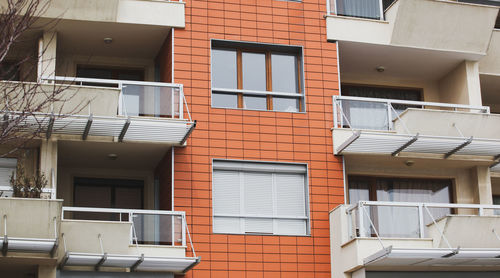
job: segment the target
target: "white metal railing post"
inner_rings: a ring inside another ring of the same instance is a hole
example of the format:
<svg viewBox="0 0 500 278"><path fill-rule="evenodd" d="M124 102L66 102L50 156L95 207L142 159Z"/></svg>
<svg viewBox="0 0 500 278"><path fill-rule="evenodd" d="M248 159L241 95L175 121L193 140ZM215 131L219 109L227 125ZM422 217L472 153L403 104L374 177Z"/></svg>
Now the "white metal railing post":
<svg viewBox="0 0 500 278"><path fill-rule="evenodd" d="M425 236L425 226L423 214L423 204L419 204L418 207L419 224L419 228L420 234L419 232L420 238L424 238Z"/></svg>
<svg viewBox="0 0 500 278"><path fill-rule="evenodd" d="M385 20L384 10L383 5L383 0L379 0L380 17L380 20Z"/></svg>
<svg viewBox="0 0 500 278"><path fill-rule="evenodd" d="M359 202L358 204L358 208L359 226L358 228L359 232L359 237L363 237L365 236L364 225L364 217L363 202Z"/></svg>
<svg viewBox="0 0 500 278"><path fill-rule="evenodd" d="M172 89L171 92L171 118L175 118L175 92L174 94L175 89Z"/></svg>
<svg viewBox="0 0 500 278"><path fill-rule="evenodd" d="M340 128L343 128L344 126L344 116L345 116L343 108L343 102L342 100L337 98L338 108L339 110L340 108L340 114L341 112L340 119ZM350 126L351 129L354 127Z"/></svg>
<svg viewBox="0 0 500 278"><path fill-rule="evenodd" d="M335 96L332 97L333 111L333 116L334 128L337 128L338 127L338 123L337 106L337 101Z"/></svg>
<svg viewBox="0 0 500 278"><path fill-rule="evenodd" d="M183 119L184 100L183 86L184 85L181 85L177 88L179 88L179 119Z"/></svg>
<svg viewBox="0 0 500 278"><path fill-rule="evenodd" d="M389 101L385 104L387 105L386 109L387 107L388 130L392 130L393 129L392 114L392 105L390 101Z"/></svg>
<svg viewBox="0 0 500 278"><path fill-rule="evenodd" d="M332 0L326 0L327 4L326 2L327 14L328 15L330 15L331 14L330 9L330 1Z"/></svg>
<svg viewBox="0 0 500 278"><path fill-rule="evenodd" d="M175 216L173 215L171 215L171 242L172 246L175 246Z"/></svg>
<svg viewBox="0 0 500 278"><path fill-rule="evenodd" d="M186 243L186 218L185 214L183 214L181 220L181 225L182 225L181 229L182 233L182 246L187 246Z"/></svg>
<svg viewBox="0 0 500 278"><path fill-rule="evenodd" d="M123 88L122 83L118 83L118 87L120 91L119 93L118 106L118 115L123 115L123 103L124 99L123 94Z"/></svg>
<svg viewBox="0 0 500 278"><path fill-rule="evenodd" d="M483 216L484 214L484 208L483 207L479 207L479 211L478 212L479 216Z"/></svg>

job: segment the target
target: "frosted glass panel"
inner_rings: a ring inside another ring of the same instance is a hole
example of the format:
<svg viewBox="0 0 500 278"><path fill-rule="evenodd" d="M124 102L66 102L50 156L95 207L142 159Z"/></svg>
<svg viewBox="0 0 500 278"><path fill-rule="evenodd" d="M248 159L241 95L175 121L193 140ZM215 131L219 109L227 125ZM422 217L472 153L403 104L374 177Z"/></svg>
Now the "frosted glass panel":
<svg viewBox="0 0 500 278"><path fill-rule="evenodd" d="M242 59L243 89L250 90L266 91L266 80L265 53L256 53L242 52Z"/></svg>
<svg viewBox="0 0 500 278"><path fill-rule="evenodd" d="M298 93L297 65L296 60L296 56L292 54L271 54L272 78L272 90L275 92L281 92Z"/></svg>
<svg viewBox="0 0 500 278"><path fill-rule="evenodd" d="M236 50L216 49L212 49L212 88L230 88L237 89L237 72L236 63L237 59Z"/></svg>

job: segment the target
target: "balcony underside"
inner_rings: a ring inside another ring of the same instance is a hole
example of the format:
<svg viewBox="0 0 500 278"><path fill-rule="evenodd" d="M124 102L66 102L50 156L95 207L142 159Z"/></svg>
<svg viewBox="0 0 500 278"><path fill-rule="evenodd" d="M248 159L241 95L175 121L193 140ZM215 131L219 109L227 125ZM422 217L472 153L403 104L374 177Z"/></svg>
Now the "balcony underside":
<svg viewBox="0 0 500 278"><path fill-rule="evenodd" d="M336 155L349 154L363 154L386 155L410 154L423 157L431 155L435 158L441 158L446 159L451 157L456 158L479 158L485 160L496 160L500 154L500 140L488 139L456 137L448 136L435 136L412 134L402 134L378 132L360 131L355 131L343 129L336 129L333 131L334 143L334 150Z"/></svg>
<svg viewBox="0 0 500 278"><path fill-rule="evenodd" d="M55 115L48 113L39 113L31 116L23 117L21 125L27 132L32 131L41 130L49 139L52 134L75 135L79 135L85 141L88 136L111 137L116 141L123 142L147 142L166 143L174 145L182 145L191 133L195 123L182 120L129 117L111 117L97 116L75 115ZM21 117L18 112L5 114L12 118Z"/></svg>

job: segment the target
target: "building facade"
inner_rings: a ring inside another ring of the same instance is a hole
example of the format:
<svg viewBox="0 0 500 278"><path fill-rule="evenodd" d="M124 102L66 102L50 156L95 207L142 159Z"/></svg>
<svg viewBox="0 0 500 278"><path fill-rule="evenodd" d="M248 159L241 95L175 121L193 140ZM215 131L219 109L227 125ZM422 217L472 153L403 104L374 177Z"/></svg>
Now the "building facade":
<svg viewBox="0 0 500 278"><path fill-rule="evenodd" d="M1 246L0 271L8 277L384 277L455 277L498 276L500 255L500 197L500 123L499 76L498 5L497 1L372 0L230 0L160 1L152 0L52 0L36 14L36 21L1 62L1 90L40 99L57 92L56 98L33 111L3 103L4 130L16 122L24 133L37 135L18 146L8 142L1 146L0 171ZM5 13L8 1L0 1Z"/></svg>

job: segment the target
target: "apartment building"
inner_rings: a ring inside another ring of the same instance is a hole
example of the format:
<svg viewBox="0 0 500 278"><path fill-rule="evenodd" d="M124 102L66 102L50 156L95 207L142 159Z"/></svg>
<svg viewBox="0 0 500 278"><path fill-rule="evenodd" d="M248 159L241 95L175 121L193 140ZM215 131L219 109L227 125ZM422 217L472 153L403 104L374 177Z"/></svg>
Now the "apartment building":
<svg viewBox="0 0 500 278"><path fill-rule="evenodd" d="M18 151L0 158L0 214L1 237L0 276L17 277L350 277L498 277L500 250L500 163L500 98L500 44L497 1L399 0L225 0L164 1L156 0L52 0L33 26L14 47L0 69L14 68L14 74L2 75L2 86L9 88L21 82L45 93L63 87L63 99L22 120L42 127L42 133ZM9 180L13 172L18 179L43 173L48 181L38 198L21 198ZM3 111L10 119L23 118L21 111ZM31 52L38 61L18 65ZM1 146L4 153L13 146Z"/></svg>

